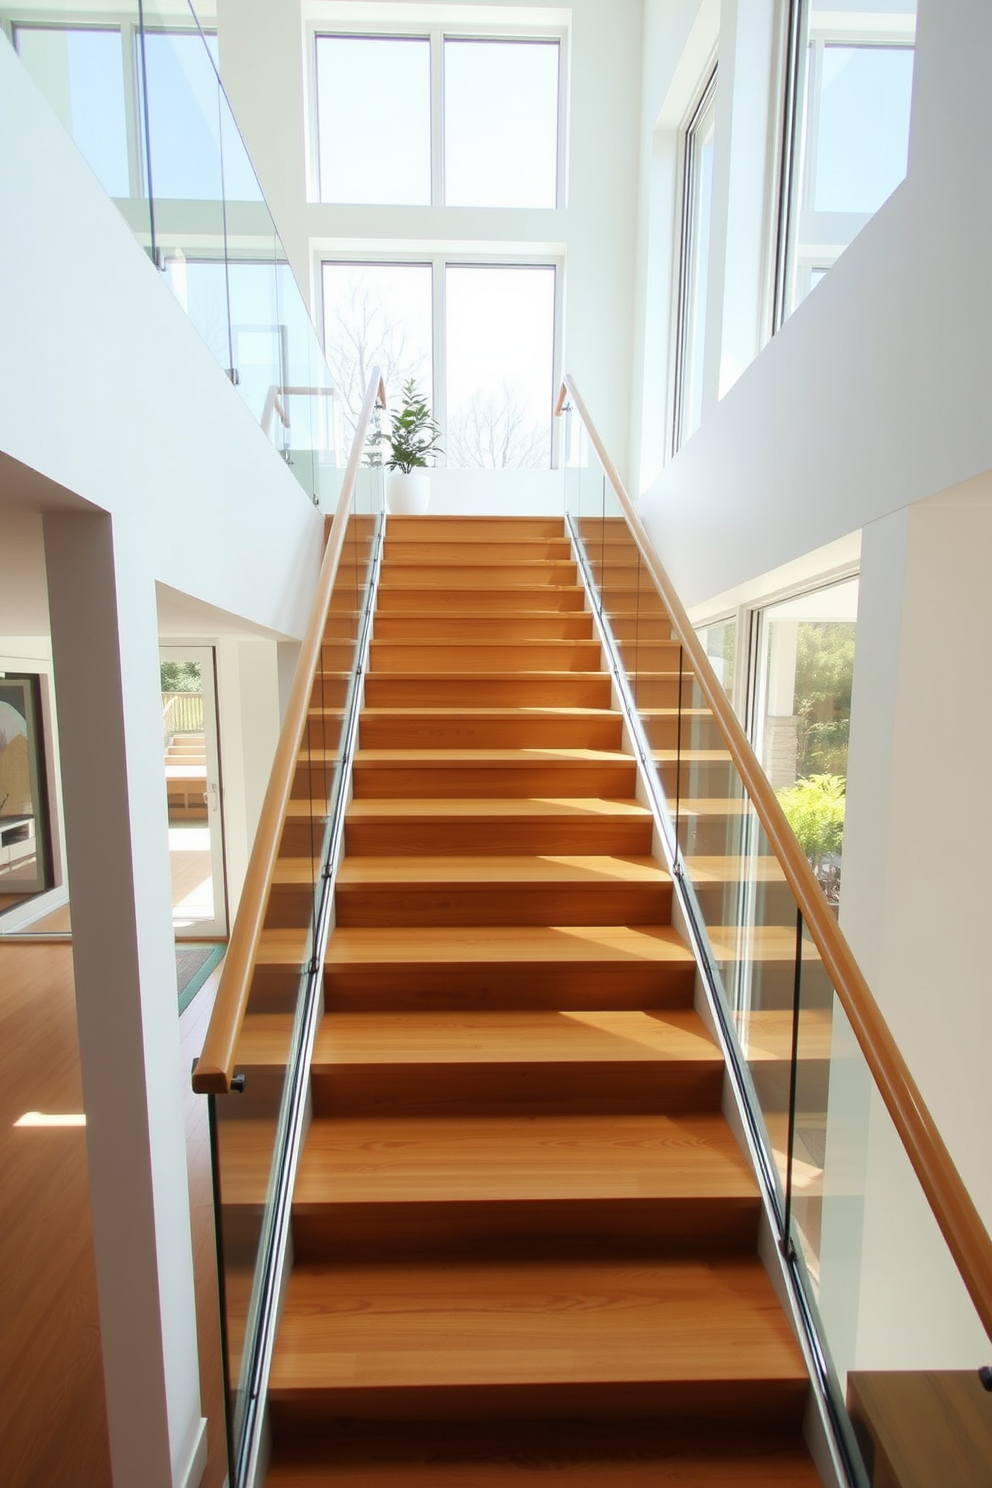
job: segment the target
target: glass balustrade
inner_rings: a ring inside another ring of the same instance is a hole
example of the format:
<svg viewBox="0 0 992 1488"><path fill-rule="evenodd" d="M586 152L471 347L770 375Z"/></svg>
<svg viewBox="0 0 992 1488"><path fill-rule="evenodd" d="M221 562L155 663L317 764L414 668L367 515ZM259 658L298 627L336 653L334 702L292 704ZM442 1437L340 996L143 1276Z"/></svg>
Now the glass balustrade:
<svg viewBox="0 0 992 1488"><path fill-rule="evenodd" d="M25 0L8 16L0 9L16 51L264 433L308 495L327 512L334 509L348 450L341 441L337 391L287 255L276 228L219 77L217 35L199 22L192 6L159 0L136 0L114 8L113 19L93 21L76 7Z"/></svg>
<svg viewBox="0 0 992 1488"><path fill-rule="evenodd" d="M313 687L251 986L248 1013L238 1046L238 1073L244 1076L243 1092L210 1098L222 1261L221 1265L234 1481L245 1481L243 1457L253 1438L257 1360L278 1317L277 1226L288 1222L287 1183L292 1181L295 1107L308 1090L309 1047L321 998L322 926L328 914L334 884L325 871L340 840L333 827L345 805L347 730L361 680L356 671L364 641L363 616L369 608L375 554L382 532L383 469L365 467L351 497L344 545L330 604Z"/></svg>
<svg viewBox="0 0 992 1488"><path fill-rule="evenodd" d="M698 997L708 999L722 1024L759 1167L764 1171L771 1216L822 1371L823 1395L848 1482L880 1482L886 1455L909 1415L921 1412L933 1441L960 1439L983 1414L992 1432L992 1396L983 1391L977 1370L992 1359L992 1347L886 1105L877 1081L780 859L696 669L672 627L666 605L612 480L571 408L566 410L565 510L630 711L634 742L654 786L659 829L684 891L677 896L687 935L696 942L702 963ZM726 684L701 654L712 695ZM918 1480L938 1487L948 1479L937 1472ZM834 913L811 880L828 918Z"/></svg>

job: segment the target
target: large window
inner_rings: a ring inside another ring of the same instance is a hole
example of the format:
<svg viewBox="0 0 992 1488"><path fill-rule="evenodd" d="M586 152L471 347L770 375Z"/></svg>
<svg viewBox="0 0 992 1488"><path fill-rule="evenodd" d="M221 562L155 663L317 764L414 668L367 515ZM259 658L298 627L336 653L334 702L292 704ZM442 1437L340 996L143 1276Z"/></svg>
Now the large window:
<svg viewBox="0 0 992 1488"><path fill-rule="evenodd" d="M429 397L444 431L442 445L447 464L473 468L548 467L552 452L552 412L556 371L556 266L548 263L482 263L450 260L440 255L421 262L324 262L322 274L325 352L336 384L346 428L353 428L369 373L376 364L384 372L389 402L396 404L403 381L412 377Z"/></svg>
<svg viewBox="0 0 992 1488"><path fill-rule="evenodd" d="M858 592L857 578L781 601L759 612L757 665L755 669L756 695L752 711L756 750L800 842L831 904L839 902Z"/></svg>
<svg viewBox="0 0 992 1488"><path fill-rule="evenodd" d="M675 390L672 446L674 453L697 428L701 418L711 216L716 98L716 73L714 69L701 93L684 131L682 200L675 358Z"/></svg>
<svg viewBox="0 0 992 1488"><path fill-rule="evenodd" d="M16 25L13 30L14 45L21 59L109 195L122 199L130 194L130 172L122 32L117 28L109 29Z"/></svg>
<svg viewBox="0 0 992 1488"><path fill-rule="evenodd" d="M315 35L317 186L320 200L334 203L554 208L558 204L561 148L561 38L505 38L453 35L435 29L416 35Z"/></svg>
<svg viewBox="0 0 992 1488"><path fill-rule="evenodd" d="M915 0L902 0L894 7L819 0L795 0L792 121L787 137L781 210L776 319L779 323L808 294L906 175L914 62Z"/></svg>
<svg viewBox="0 0 992 1488"><path fill-rule="evenodd" d="M18 54L108 193L118 199L149 193L149 172L155 197L198 202L227 200L261 201L261 193L249 158L233 120L219 100L216 35L194 31L146 29L141 41L132 23L121 27L71 27L15 24L12 35ZM140 115L147 117L148 155L138 147ZM206 220L202 214L197 225L202 234Z"/></svg>

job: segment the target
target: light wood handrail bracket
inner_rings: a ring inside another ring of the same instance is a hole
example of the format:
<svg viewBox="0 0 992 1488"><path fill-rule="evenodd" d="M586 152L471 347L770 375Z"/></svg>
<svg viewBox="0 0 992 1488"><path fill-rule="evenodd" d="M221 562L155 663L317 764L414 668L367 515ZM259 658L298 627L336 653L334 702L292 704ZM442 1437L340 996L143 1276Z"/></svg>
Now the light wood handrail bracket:
<svg viewBox="0 0 992 1488"><path fill-rule="evenodd" d="M676 592L600 438L571 376L565 376L555 410L559 416L569 399L579 413L646 566L667 609L673 631L721 729L727 747L780 864L879 1091L986 1332L992 1339L992 1240L954 1164L933 1119L788 821Z"/></svg>
<svg viewBox="0 0 992 1488"><path fill-rule="evenodd" d="M263 804L208 1032L192 1078L193 1090L201 1094L224 1094L231 1091L237 1045L247 1006L252 975L271 882L323 642L326 618L344 545L350 507L373 408L385 406L385 389L379 370L375 369L364 399L320 571L312 609L303 642Z"/></svg>

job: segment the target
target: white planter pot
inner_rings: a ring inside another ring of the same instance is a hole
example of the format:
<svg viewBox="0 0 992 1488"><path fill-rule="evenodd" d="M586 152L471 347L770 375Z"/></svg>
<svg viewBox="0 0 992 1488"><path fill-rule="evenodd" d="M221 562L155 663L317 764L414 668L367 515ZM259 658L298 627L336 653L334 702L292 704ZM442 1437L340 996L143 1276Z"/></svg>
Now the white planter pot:
<svg viewBox="0 0 992 1488"><path fill-rule="evenodd" d="M385 487L387 506L390 513L408 515L418 515L426 513L429 504L430 490L430 475L428 469L418 469L411 472L406 472L396 469L387 472Z"/></svg>

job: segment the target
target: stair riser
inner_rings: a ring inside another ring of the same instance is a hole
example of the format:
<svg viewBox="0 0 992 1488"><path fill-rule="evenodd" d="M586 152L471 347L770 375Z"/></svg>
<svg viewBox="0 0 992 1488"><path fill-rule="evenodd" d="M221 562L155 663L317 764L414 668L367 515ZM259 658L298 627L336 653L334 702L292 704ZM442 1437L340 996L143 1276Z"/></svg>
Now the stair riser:
<svg viewBox="0 0 992 1488"><path fill-rule="evenodd" d="M587 1422L574 1418L556 1422L454 1422L382 1423L328 1422L326 1429L312 1423L295 1441L277 1439L266 1488L393 1488L823 1488L797 1426L790 1432L738 1423L728 1431L717 1418L687 1423L626 1419L620 1431L613 1422ZM307 1450L322 1449L324 1464L334 1462L333 1476Z"/></svg>
<svg viewBox="0 0 992 1488"><path fill-rule="evenodd" d="M594 1251L601 1256L635 1250L660 1255L699 1250L713 1254L753 1249L757 1240L759 1201L615 1200L605 1201L502 1201L498 1204L462 1202L438 1203L328 1204L317 1211L294 1204L293 1221L294 1259L301 1264L319 1264L335 1260L388 1261L470 1250L479 1258L486 1253L507 1257L518 1246L531 1256L545 1248L564 1255Z"/></svg>
<svg viewBox="0 0 992 1488"><path fill-rule="evenodd" d="M456 641L441 645L424 642L405 644L387 641L373 641L371 648L370 672L449 673L467 675L491 672L596 672L602 668L602 653L598 642L586 641L529 642L504 645L496 643L484 644Z"/></svg>
<svg viewBox="0 0 992 1488"><path fill-rule="evenodd" d="M265 929L282 929L306 927L310 924L316 906L315 902L319 889L319 883L316 890L296 885L273 884L271 888L264 923Z"/></svg>
<svg viewBox="0 0 992 1488"><path fill-rule="evenodd" d="M292 1390L271 1386L269 1399L274 1431L280 1436L337 1418L384 1420L540 1420L561 1419L600 1420L665 1419L680 1424L688 1419L727 1422L800 1424L808 1396L808 1383L787 1379L707 1381L597 1381L588 1383L473 1386L458 1384L411 1387L336 1387Z"/></svg>
<svg viewBox="0 0 992 1488"><path fill-rule="evenodd" d="M284 823L279 852L281 857L311 857L320 851L326 824L326 817L315 817L311 822L303 821L288 821Z"/></svg>
<svg viewBox="0 0 992 1488"><path fill-rule="evenodd" d="M783 958L734 963L718 960L717 964L726 985L733 987L737 976L744 975L747 981L751 1009L755 1011L786 1011L794 1006L794 968L791 960ZM804 961L802 977L802 1005L804 1010L828 1009L833 1005L834 993L826 971L819 962Z"/></svg>
<svg viewBox="0 0 992 1488"><path fill-rule="evenodd" d="M294 1013L300 996L302 967L274 965L256 965L253 972L247 1012L253 1014L280 1013Z"/></svg>
<svg viewBox="0 0 992 1488"><path fill-rule="evenodd" d="M348 612L337 615L330 615L325 625L323 641L328 644L353 644L359 633L360 623L360 616L352 612Z"/></svg>
<svg viewBox="0 0 992 1488"><path fill-rule="evenodd" d="M608 1062L546 1061L358 1065L354 1064L313 1065L312 1084L315 1116L466 1116L602 1114L682 1114L720 1110L724 1067L716 1057L711 1063L637 1060Z"/></svg>
<svg viewBox="0 0 992 1488"><path fill-rule="evenodd" d="M384 561L391 569L395 564L442 565L463 565L474 568L481 560L486 564L504 564L513 566L520 562L567 562L571 560L570 541L564 537L503 541L496 539L483 545L473 540L460 541L453 539L420 541L408 539L397 539L387 535L384 547Z"/></svg>
<svg viewBox="0 0 992 1488"><path fill-rule="evenodd" d="M623 665L627 672L632 675L638 675L645 672L670 672L677 675L680 667L680 647L676 641L656 641L639 638L621 642L618 647Z"/></svg>
<svg viewBox="0 0 992 1488"><path fill-rule="evenodd" d="M221 1157L223 1177L224 1143L224 1130L229 1123L248 1121L277 1121L286 1078L286 1067L256 1066L239 1058L236 1069L246 1075L245 1090L234 1100L224 1101L221 1132L218 1148Z"/></svg>
<svg viewBox="0 0 992 1488"><path fill-rule="evenodd" d="M692 798L730 798L734 793L734 787L737 780L736 767L729 761L706 761L698 762L684 759L680 761L664 761L658 766L664 788L673 809L677 797Z"/></svg>
<svg viewBox="0 0 992 1488"><path fill-rule="evenodd" d="M571 853L646 855L651 851L651 824L641 821L612 821L602 818L560 821L525 820L513 822L489 820L482 826L476 821L446 820L434 822L401 821L391 822L350 821L346 824L345 847L348 855L440 855L476 853L483 829L487 846L494 854Z"/></svg>
<svg viewBox="0 0 992 1488"><path fill-rule="evenodd" d="M502 541L544 541L563 537L564 527L561 517L503 517L411 516L389 515L387 523L387 540L412 542L435 541L467 541L476 545Z"/></svg>
<svg viewBox="0 0 992 1488"><path fill-rule="evenodd" d="M399 964L334 966L325 967L325 999L327 1008L340 1011L424 1011L474 1009L511 1010L637 1010L691 1007L693 998L694 968L682 965L659 970L656 965L624 964L563 965L545 962L501 964L488 969L474 962L462 964Z"/></svg>
<svg viewBox="0 0 992 1488"><path fill-rule="evenodd" d="M337 922L340 926L367 927L378 925L402 926L505 925L670 924L671 886L608 884L550 886L544 885L504 885L382 886L338 884L336 899ZM309 909L309 896L299 895L300 913ZM308 923L306 917L286 923Z"/></svg>
<svg viewBox="0 0 992 1488"><path fill-rule="evenodd" d="M544 613L568 613L585 612L584 592L579 587L553 588L524 584L486 589L480 583L473 586L466 585L420 591L410 588L392 588L380 584L377 595L377 615L398 613L457 614L467 613L486 615Z"/></svg>
<svg viewBox="0 0 992 1488"><path fill-rule="evenodd" d="M740 814L714 814L682 816L679 825L679 839L684 856L738 856L741 850L742 836L742 826Z"/></svg>
<svg viewBox="0 0 992 1488"><path fill-rule="evenodd" d="M653 749L674 749L680 745L683 750L709 750L724 748L723 736L715 720L710 717L703 719L682 719L681 725L677 714L663 718L642 718L642 724L649 743Z"/></svg>
<svg viewBox="0 0 992 1488"><path fill-rule="evenodd" d="M321 668L329 672L349 673L354 663L354 643L351 641L335 639L330 640L325 638L322 645L321 654Z"/></svg>
<svg viewBox="0 0 992 1488"><path fill-rule="evenodd" d="M310 698L310 710L325 709L335 711L343 710L347 700L349 687L349 673L354 659L350 651L346 667L339 671L322 662L322 670L316 674Z"/></svg>
<svg viewBox="0 0 992 1488"><path fill-rule="evenodd" d="M453 798L584 797L629 798L635 793L635 772L633 764L587 761L478 766L452 762L440 764L413 765L408 761L397 764L366 764L358 760L354 768L354 793L357 798L370 799L423 798Z"/></svg>
<svg viewBox="0 0 992 1488"><path fill-rule="evenodd" d="M639 708L683 708L690 706L689 695L690 690L684 681L680 692L680 682L677 670L660 676L656 673L648 675L635 674L630 678L631 688Z"/></svg>
<svg viewBox="0 0 992 1488"><path fill-rule="evenodd" d="M446 616L435 614L377 614L375 621L375 637L377 641L422 639L427 640L499 641L506 643L521 641L592 640L593 630L591 618L584 612L558 614L549 612L520 616L495 614Z"/></svg>
<svg viewBox="0 0 992 1488"><path fill-rule="evenodd" d="M448 563L424 564L393 561L380 580L380 592L471 587L475 585L483 589L498 588L505 585L533 588L573 587L577 584L576 565L573 561L490 563Z"/></svg>
<svg viewBox="0 0 992 1488"><path fill-rule="evenodd" d="M328 710L324 712L311 713L308 717L305 734L306 746L312 750L337 752L340 746L344 717L343 710Z"/></svg>
<svg viewBox="0 0 992 1488"><path fill-rule="evenodd" d="M360 746L369 749L453 749L580 748L619 752L622 745L622 725L618 716L604 712L602 718L579 718L556 714L480 719L455 715L440 719L428 716L364 716L360 725Z"/></svg>
<svg viewBox="0 0 992 1488"><path fill-rule="evenodd" d="M752 891L754 923L763 926L786 926L794 928L796 919L796 900L787 883L774 884L757 884ZM696 896L705 922L710 925L725 925L734 923L739 919L742 887L739 881L716 885L702 884L693 879Z"/></svg>
<svg viewBox="0 0 992 1488"><path fill-rule="evenodd" d="M606 675L582 676L563 674L552 678L519 676L503 677L458 677L376 676L370 673L365 682L365 705L370 708L521 707L561 707L607 709L610 705L610 681Z"/></svg>

